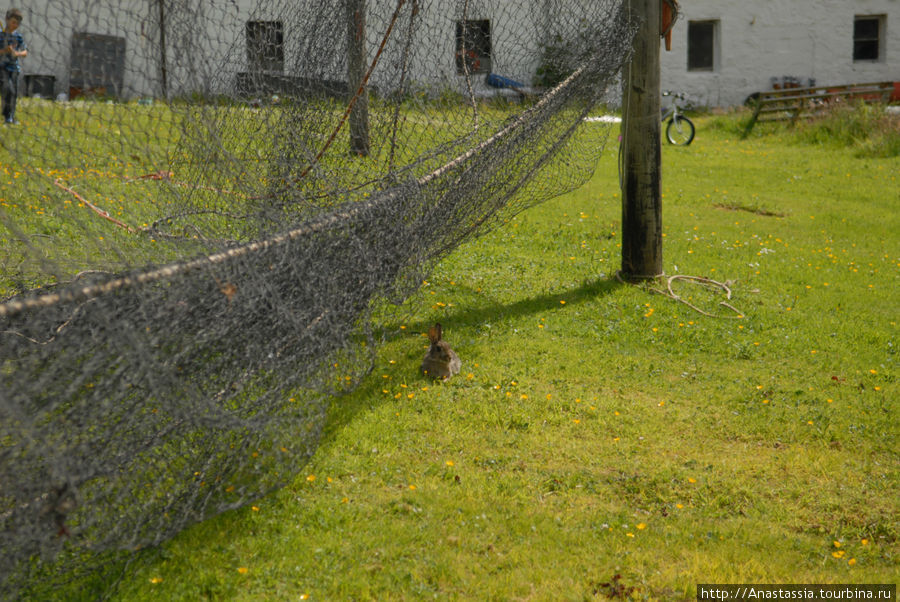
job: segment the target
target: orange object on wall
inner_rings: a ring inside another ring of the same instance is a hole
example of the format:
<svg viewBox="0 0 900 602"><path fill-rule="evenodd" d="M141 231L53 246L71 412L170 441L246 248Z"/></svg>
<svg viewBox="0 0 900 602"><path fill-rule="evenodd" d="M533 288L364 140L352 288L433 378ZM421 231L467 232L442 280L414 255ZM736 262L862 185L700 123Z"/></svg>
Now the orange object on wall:
<svg viewBox="0 0 900 602"><path fill-rule="evenodd" d="M662 9L661 14L661 34L665 39L665 47L667 51L671 51L672 28L677 17L677 0L661 0Z"/></svg>

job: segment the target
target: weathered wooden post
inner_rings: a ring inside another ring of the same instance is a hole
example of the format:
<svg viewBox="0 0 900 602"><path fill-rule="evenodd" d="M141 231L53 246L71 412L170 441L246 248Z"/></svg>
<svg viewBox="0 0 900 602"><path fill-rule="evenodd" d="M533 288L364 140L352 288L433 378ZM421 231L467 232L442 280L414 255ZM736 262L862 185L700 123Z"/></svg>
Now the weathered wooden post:
<svg viewBox="0 0 900 602"><path fill-rule="evenodd" d="M349 116L350 138L350 153L362 156L368 156L369 148L368 91L364 88L360 90L363 85L367 67L366 47L365 43L366 23L365 0L346 0L347 20L347 37L348 51L347 58L349 101L354 103ZM354 99L358 92L358 97Z"/></svg>
<svg viewBox="0 0 900 602"><path fill-rule="evenodd" d="M622 226L622 256L621 275L626 281L652 278L662 273L661 160L660 75L660 38L661 0L628 0L631 12L640 21L639 30L635 37L633 57L623 76L623 116L622 129L623 161L622 187L623 199Z"/></svg>
<svg viewBox="0 0 900 602"><path fill-rule="evenodd" d="M160 66L159 64L161 94L164 100L168 100L167 50L165 33L167 25L166 21L165 4L165 0L158 0L158 7L159 36L160 50Z"/></svg>

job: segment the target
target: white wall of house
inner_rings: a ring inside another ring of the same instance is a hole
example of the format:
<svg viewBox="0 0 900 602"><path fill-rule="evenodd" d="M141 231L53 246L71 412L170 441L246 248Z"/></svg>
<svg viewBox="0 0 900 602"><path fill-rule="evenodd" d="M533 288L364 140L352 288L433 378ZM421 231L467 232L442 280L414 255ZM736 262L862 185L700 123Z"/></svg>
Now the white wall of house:
<svg viewBox="0 0 900 602"><path fill-rule="evenodd" d="M772 78L792 77L804 83L837 84L900 79L900 0L681 0L681 18L673 30L673 51L662 51L662 87L687 92L694 101L711 107L741 104L749 94L772 88ZM312 50L311 40L344 35L339 25L309 22L296 16L321 5L321 0L166 0L168 90L170 94L229 92L237 73L248 70L245 27L248 20L283 20L285 29L285 73L297 75L296 68L309 64L301 58ZM126 37L125 81L121 95L130 98L161 93L158 0L33 0L27 4L22 29L31 50L23 65L24 73L54 75L57 92L68 92L73 31ZM562 11L577 18L591 13L591 0L484 0L472 3L470 18L491 20L493 72L529 84L540 59L538 39L544 31L547 14ZM426 84L436 81L465 93L466 79L455 72L455 20L446 6L458 10L462 3L447 0L421 0L420 32L428 32L410 58L410 77ZM711 70L689 70L687 63L689 21L712 21L716 22L715 59ZM881 55L877 61L853 61L854 19L860 15L881 15L884 23ZM368 49L371 59L394 6L392 2L370 0L370 5L381 8L369 17ZM395 77L401 49L395 45L388 47L372 83L383 89ZM310 76L345 79L339 58L333 64ZM476 93L489 93L481 75L471 78ZM332 21L341 19L340 1L330 0L336 7L331 16Z"/></svg>
<svg viewBox="0 0 900 602"><path fill-rule="evenodd" d="M169 95L197 92L224 93L231 91L238 73L249 71L245 29L248 21L282 21L284 26L284 74L345 81L344 58L334 49L344 44L346 32L342 1L331 0L335 10L309 18L323 6L320 0L165 0L166 46L166 78ZM125 78L119 95L128 98L161 94L162 86L159 0L33 0L26 6L22 30L30 49L30 56L22 61L24 74L55 76L57 92L69 92L73 33L79 32L126 38ZM591 4L590 0L486 0L472 3L468 18L491 20L493 71L528 84L538 64L538 37L547 6L561 1L584 7ZM457 74L455 58L456 15L462 4L453 3L451 13L447 0L420 0L417 30L420 39L409 59L409 77L427 86L437 81L463 92L467 90L466 78ZM395 2L371 1L367 27L367 51L371 60L391 17ZM388 45L371 83L383 89L398 77L401 49L396 41ZM474 74L470 80L476 92L485 91L484 74ZM409 21L396 22L393 40L398 38ZM308 60L315 53L315 61Z"/></svg>
<svg viewBox="0 0 900 602"><path fill-rule="evenodd" d="M700 104L711 106L741 105L750 93L772 89L772 78L792 77L805 84L814 79L816 85L833 85L885 81L900 81L900 0L680 0L681 18L673 29L672 52L661 51L661 84L663 88L683 91ZM688 71L688 21L714 20L718 22L714 65L711 71ZM874 61L853 61L854 21L857 15L883 15L882 57Z"/></svg>
<svg viewBox="0 0 900 602"><path fill-rule="evenodd" d="M22 7L24 18L21 29L29 48L29 56L21 61L23 74L28 75L53 75L56 79L56 92L68 93L72 60L72 37L75 32L125 38L125 59L123 89L115 91L123 98L159 95L161 88L159 29L160 18L157 0L33 0ZM203 90L207 82L222 69L224 60L242 33L243 18L240 7L231 2L211 0L168 0L166 57L168 83L171 90L184 92Z"/></svg>

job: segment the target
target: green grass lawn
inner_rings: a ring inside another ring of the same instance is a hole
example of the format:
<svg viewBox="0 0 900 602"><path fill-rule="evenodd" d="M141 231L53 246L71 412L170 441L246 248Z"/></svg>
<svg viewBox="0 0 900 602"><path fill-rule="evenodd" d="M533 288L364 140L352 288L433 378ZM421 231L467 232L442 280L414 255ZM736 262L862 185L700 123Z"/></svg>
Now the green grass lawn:
<svg viewBox="0 0 900 602"><path fill-rule="evenodd" d="M691 147L663 147L664 270L729 282L735 312L719 304L724 294L680 279L671 283L676 292L714 318L653 291L666 284L623 285L613 277L619 266L621 205L614 148L609 151L587 186L531 209L451 254L404 308L404 320L381 325L387 338L372 373L355 393L335 400L325 436L316 454L292 485L247 507L199 524L142 557L114 594L118 600L313 600L364 599L579 600L621 596L655 600L694 599L697 583L894 583L900 580L900 416L897 349L900 302L900 158L866 158L843 147L797 143L794 136L760 127L749 140L738 141L735 117L703 117ZM445 383L426 382L416 371L427 344L423 332L436 320L462 359L462 374Z"/></svg>

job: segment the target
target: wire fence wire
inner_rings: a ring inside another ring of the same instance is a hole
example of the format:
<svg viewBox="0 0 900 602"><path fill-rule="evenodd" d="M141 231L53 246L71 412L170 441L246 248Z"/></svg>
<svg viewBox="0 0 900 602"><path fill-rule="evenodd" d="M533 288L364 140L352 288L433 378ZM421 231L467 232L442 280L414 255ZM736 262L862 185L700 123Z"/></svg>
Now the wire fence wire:
<svg viewBox="0 0 900 602"><path fill-rule="evenodd" d="M629 55L634 28L618 0L368 0L264 2L47 0L32 2L22 26L31 54L22 61L31 88L49 85L44 99L22 95L15 125L0 138L0 545L0 598L34 597L94 571L122 570L120 560L164 541L193 523L249 503L292 480L317 447L329 403L367 376L378 341L373 324L413 294L437 262L463 242L533 204L578 186L589 176L606 142L609 126L583 120L603 102Z"/></svg>

